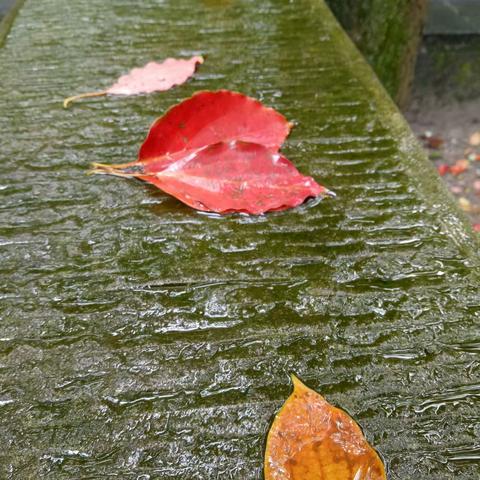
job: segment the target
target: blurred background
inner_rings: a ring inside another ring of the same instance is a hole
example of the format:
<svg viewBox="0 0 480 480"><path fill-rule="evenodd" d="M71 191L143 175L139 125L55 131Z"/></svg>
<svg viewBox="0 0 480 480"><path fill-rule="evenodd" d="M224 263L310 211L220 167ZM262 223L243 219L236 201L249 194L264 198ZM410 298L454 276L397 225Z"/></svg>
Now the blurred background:
<svg viewBox="0 0 480 480"><path fill-rule="evenodd" d="M469 215L476 230L480 232L480 50L480 2L476 0L430 0L423 36L418 54L410 100L405 114L413 129L423 140L432 160L458 200L460 207Z"/></svg>

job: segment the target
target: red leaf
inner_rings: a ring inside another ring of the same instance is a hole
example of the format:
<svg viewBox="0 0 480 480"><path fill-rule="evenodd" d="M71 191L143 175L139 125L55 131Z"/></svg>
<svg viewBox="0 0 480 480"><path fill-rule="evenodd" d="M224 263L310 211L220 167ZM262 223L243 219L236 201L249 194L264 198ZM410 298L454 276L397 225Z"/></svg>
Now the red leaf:
<svg viewBox="0 0 480 480"><path fill-rule="evenodd" d="M82 94L70 97L64 100L65 109L71 102L82 98L106 95L108 94L129 95L159 91L164 91L183 83L195 72L196 65L204 61L203 57L199 56L195 56L187 60L168 58L163 63L150 62L141 68L134 68L129 74L121 76L116 83L106 90L102 91Z"/></svg>
<svg viewBox="0 0 480 480"><path fill-rule="evenodd" d="M167 113L153 124L146 139L139 152L139 160L145 163L163 155L186 149L193 149L220 142L227 142L231 140L238 140L264 145L273 151L277 151L285 140L289 133L292 125L286 120L284 116L272 109L264 106L258 101L242 94L225 90L214 92L207 91L198 93L170 109Z"/></svg>
<svg viewBox="0 0 480 480"><path fill-rule="evenodd" d="M271 151L263 145L238 141L215 143L195 150L181 151L168 156L168 167L162 159L142 166L138 164L119 169L114 166L95 164L94 173L102 173L139 178L154 185L195 209L220 213L243 212L253 214L261 214L268 211L281 210L298 206L308 198L329 194L327 190L318 184L310 177L303 176L290 161L280 154Z"/></svg>
<svg viewBox="0 0 480 480"><path fill-rule="evenodd" d="M155 185L195 209L220 213L239 212L257 214L294 207L304 202L306 198L319 196L326 193L325 188L319 185L310 177L302 176L292 163L279 153L273 153L263 145L238 141L222 142L201 148L186 155L182 152L176 155L179 159L157 173L153 171L156 164L147 165L142 179Z"/></svg>
<svg viewBox="0 0 480 480"><path fill-rule="evenodd" d="M440 176L443 176L450 171L450 166L446 164L441 164L437 166L437 169Z"/></svg>
<svg viewBox="0 0 480 480"><path fill-rule="evenodd" d="M226 91L198 93L170 110L167 114L154 123L145 142L140 149L139 158L136 162L118 165L94 164L93 172L138 178L153 184L193 208L221 213L240 212L255 214L294 207L304 202L306 198L329 194L327 190L315 182L312 178L301 175L292 163L277 152L289 132L291 126L281 114L242 94Z"/></svg>

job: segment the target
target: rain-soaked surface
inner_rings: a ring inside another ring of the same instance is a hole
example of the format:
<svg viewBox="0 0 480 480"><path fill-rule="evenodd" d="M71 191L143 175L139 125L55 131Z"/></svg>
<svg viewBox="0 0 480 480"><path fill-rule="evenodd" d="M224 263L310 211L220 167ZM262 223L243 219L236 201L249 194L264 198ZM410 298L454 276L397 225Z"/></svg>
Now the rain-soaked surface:
<svg viewBox="0 0 480 480"><path fill-rule="evenodd" d="M294 372L333 403L346 409L363 427L368 438L387 461L391 479L477 479L480 459L480 368L478 248L393 107L319 1L224 1L27 0L0 54L0 240L1 310L0 369L0 477L16 479L218 479L260 479L264 444L270 420L290 392L288 372ZM240 216L216 217L196 212L145 184L111 177L83 175L91 161L118 163L133 160L151 122L170 106L198 89L237 89L274 106L297 124L284 152L300 169L337 192L337 198L258 218ZM169 92L147 96L94 99L63 110L62 97L107 87L121 74L152 59L206 54L207 59L192 82Z"/></svg>

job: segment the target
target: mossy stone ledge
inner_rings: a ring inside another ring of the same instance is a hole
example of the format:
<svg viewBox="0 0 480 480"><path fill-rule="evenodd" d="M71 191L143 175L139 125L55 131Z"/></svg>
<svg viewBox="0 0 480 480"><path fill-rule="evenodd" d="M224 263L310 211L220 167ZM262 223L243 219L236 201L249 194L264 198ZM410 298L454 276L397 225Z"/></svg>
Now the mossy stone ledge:
<svg viewBox="0 0 480 480"><path fill-rule="evenodd" d="M290 393L290 372L352 415L387 462L391 479L470 480L478 474L478 328L480 305L478 242L385 90L322 1L252 0L145 1L121 0L27 0L0 51L0 259L0 385L0 478L43 479L99 478L144 479L261 479L266 434L273 415ZM172 105L200 90L222 88L244 92L279 110L296 125L283 150L300 170L336 192L336 198L265 216L217 216L199 213L145 184L113 177L84 175L91 162L116 163L133 161L152 121ZM105 88L122 74L151 60L198 55L207 59L190 82L167 92L145 96L97 98L63 109L62 99L74 93Z"/></svg>

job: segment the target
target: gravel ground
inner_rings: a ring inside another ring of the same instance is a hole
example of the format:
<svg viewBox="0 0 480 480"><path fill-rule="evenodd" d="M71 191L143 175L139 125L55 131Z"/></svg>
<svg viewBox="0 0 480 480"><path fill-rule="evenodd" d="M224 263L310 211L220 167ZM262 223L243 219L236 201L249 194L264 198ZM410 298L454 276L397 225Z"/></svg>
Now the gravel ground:
<svg viewBox="0 0 480 480"><path fill-rule="evenodd" d="M415 133L422 139L429 155L453 194L458 199L459 205L469 216L476 230L480 232L480 36L430 36L425 38L418 60L412 94L412 102L405 115Z"/></svg>

